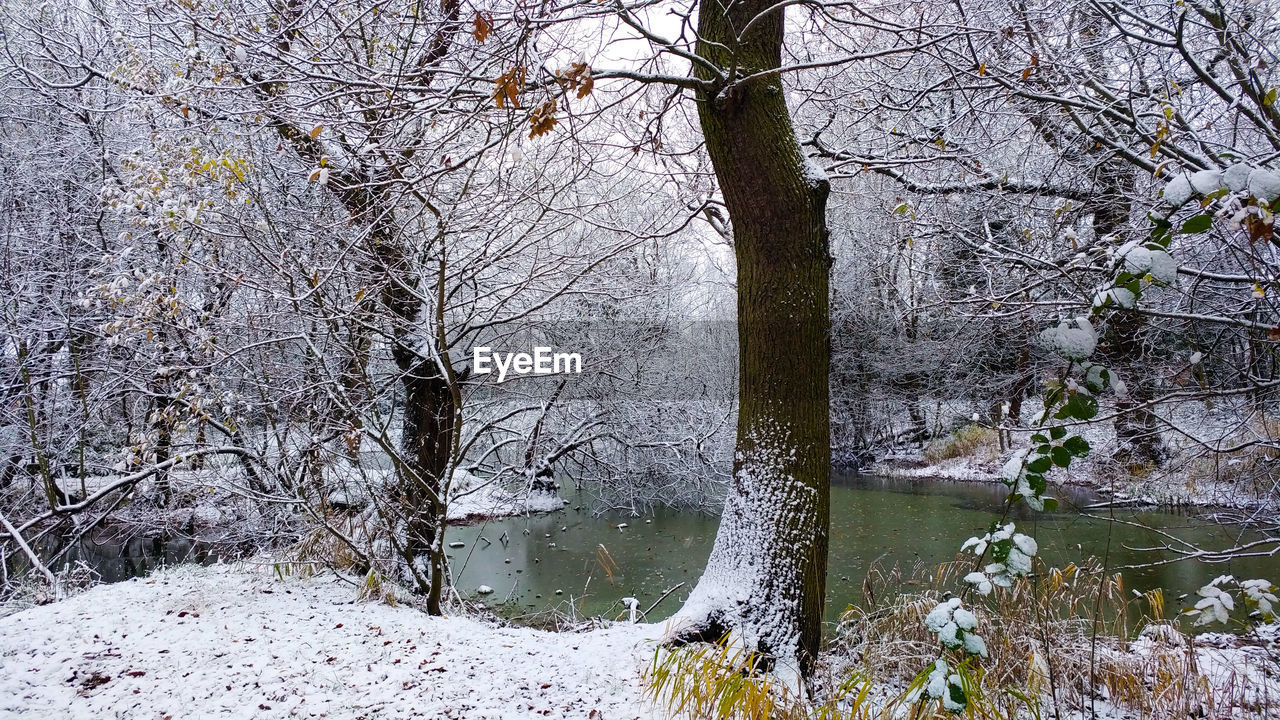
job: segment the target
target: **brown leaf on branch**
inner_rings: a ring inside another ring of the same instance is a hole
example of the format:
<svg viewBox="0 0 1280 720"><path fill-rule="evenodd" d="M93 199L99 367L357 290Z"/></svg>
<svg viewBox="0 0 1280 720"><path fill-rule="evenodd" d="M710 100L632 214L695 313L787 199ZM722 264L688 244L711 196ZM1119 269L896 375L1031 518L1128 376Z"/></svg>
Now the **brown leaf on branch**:
<svg viewBox="0 0 1280 720"><path fill-rule="evenodd" d="M1244 218L1243 224L1247 232L1250 244L1252 244L1260 240L1274 240L1274 228L1273 223L1267 222L1263 218L1250 214Z"/></svg>
<svg viewBox="0 0 1280 720"><path fill-rule="evenodd" d="M1033 52L1030 57L1028 66L1023 71L1021 75L1023 81L1027 80L1031 74L1033 69L1039 67L1039 57L1038 52Z"/></svg>
<svg viewBox="0 0 1280 720"><path fill-rule="evenodd" d="M519 108L518 94L524 90L526 74L525 66L519 65L498 77L495 81L496 86L493 95L498 108L503 108L509 105L513 108Z"/></svg>
<svg viewBox="0 0 1280 720"><path fill-rule="evenodd" d="M474 25L473 34L478 43L483 43L489 37L493 30L492 17L489 13L477 12L474 18Z"/></svg>
<svg viewBox="0 0 1280 720"><path fill-rule="evenodd" d="M531 139L550 132L558 122L554 115L557 109L557 102L555 98L551 98L536 109L530 117L531 130L529 135Z"/></svg>
<svg viewBox="0 0 1280 720"><path fill-rule="evenodd" d="M594 80L590 66L585 63L571 63L569 70L557 72L557 78L562 87L568 90L576 90L576 97L582 99L592 92L594 85Z"/></svg>

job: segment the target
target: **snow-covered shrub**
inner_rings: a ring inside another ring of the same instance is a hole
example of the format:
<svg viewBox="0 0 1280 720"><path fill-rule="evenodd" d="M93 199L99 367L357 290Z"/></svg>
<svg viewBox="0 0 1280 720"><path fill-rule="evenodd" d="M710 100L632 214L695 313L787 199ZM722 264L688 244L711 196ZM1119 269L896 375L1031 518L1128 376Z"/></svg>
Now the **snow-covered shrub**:
<svg viewBox="0 0 1280 720"><path fill-rule="evenodd" d="M1185 614L1196 618L1194 624L1198 626L1214 623L1228 623L1237 606L1231 588L1237 590L1243 603L1250 611L1250 618L1266 622L1274 622L1277 618L1277 607L1280 603L1276 593L1280 591L1269 580L1261 579L1238 580L1232 575L1223 575L1216 578L1198 590L1199 600Z"/></svg>
<svg viewBox="0 0 1280 720"><path fill-rule="evenodd" d="M990 549L993 562L986 565L982 571L974 571L965 576L964 580L982 595L989 595L994 586L1007 588L1012 586L1015 579L1029 574L1038 548L1036 541L1028 535L1015 532L1015 524L1009 523L1003 526L997 524L983 538L972 537L963 544L961 551L972 550L980 559Z"/></svg>

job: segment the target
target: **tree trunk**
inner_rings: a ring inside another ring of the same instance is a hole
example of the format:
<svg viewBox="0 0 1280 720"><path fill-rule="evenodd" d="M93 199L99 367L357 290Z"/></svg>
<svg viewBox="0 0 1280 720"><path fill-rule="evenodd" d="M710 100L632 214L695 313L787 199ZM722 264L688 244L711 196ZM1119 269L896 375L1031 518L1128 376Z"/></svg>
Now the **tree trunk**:
<svg viewBox="0 0 1280 720"><path fill-rule="evenodd" d="M779 671L811 675L819 649L828 551L830 452L828 371L830 354L829 285L830 259L825 214L829 183L809 167L796 142L780 79L776 74L706 92L699 99L699 120L733 226L738 281L739 407L734 474L708 567L680 614L687 623L674 640L714 639L730 629L740 630L748 648L758 651ZM736 32L774 3L749 0L727 6L704 4L699 20L699 54L721 68L739 68L745 75L780 66L784 11L775 8L758 20L740 44Z"/></svg>
<svg viewBox="0 0 1280 720"><path fill-rule="evenodd" d="M1103 357L1126 381L1130 395L1118 400L1116 405L1117 415L1113 423L1117 441L1116 459L1131 464L1161 464L1166 457L1160 430L1160 422L1152 410L1144 405L1155 395L1151 386L1153 379L1143 358L1144 348L1143 333L1148 324L1146 316L1132 310L1117 308L1108 319L1109 351ZM1123 239L1131 211L1136 169L1120 159L1111 158L1101 164L1097 176L1098 199L1095 204L1093 223L1095 234L1100 239L1113 233Z"/></svg>
<svg viewBox="0 0 1280 720"><path fill-rule="evenodd" d="M442 377L433 361L419 361L404 372L403 384L405 389L405 406L402 430L402 448L413 466L401 480L402 495L401 506L406 517L406 542L412 558L425 557L428 561L430 583L426 593L429 614L441 614L440 602L442 595L444 574L442 544L439 540L444 528L443 480L452 447L455 414L454 399L447 380ZM407 350L396 352L397 363L409 362Z"/></svg>

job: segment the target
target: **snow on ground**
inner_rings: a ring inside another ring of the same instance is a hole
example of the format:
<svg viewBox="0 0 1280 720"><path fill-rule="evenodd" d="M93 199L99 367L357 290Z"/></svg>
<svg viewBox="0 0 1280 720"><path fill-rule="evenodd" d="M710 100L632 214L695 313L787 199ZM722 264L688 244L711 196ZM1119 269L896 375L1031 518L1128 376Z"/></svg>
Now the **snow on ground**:
<svg viewBox="0 0 1280 720"><path fill-rule="evenodd" d="M1277 499L1251 491L1230 482L1217 482L1207 479L1192 480L1187 475L1185 466L1175 463L1142 476L1129 476L1120 480L1111 478L1119 470L1098 468L1101 463L1086 461L1066 472L1058 472L1050 477L1050 495L1055 484L1092 488L1107 499L1101 502L1140 506L1233 508L1267 511L1276 511ZM1001 483L999 465L983 459L967 457L949 459L930 464L920 453L890 457L870 465L866 472L880 477L983 483Z"/></svg>
<svg viewBox="0 0 1280 720"><path fill-rule="evenodd" d="M97 587L70 599L0 618L0 718L430 718L469 719L576 718L607 720L650 717L655 713L642 695L639 676L661 626L621 624L585 633L551 633L524 628L506 628L464 617L432 618L413 608L354 602L355 589L331 576L279 579L268 569L182 566L140 579Z"/></svg>
<svg viewBox="0 0 1280 720"><path fill-rule="evenodd" d="M955 458L941 461L937 463L927 463L919 453L907 458L889 458L872 464L867 470L869 474L884 477L911 479L945 480L956 482L968 482L991 483L1000 482L999 467L987 463L966 458Z"/></svg>

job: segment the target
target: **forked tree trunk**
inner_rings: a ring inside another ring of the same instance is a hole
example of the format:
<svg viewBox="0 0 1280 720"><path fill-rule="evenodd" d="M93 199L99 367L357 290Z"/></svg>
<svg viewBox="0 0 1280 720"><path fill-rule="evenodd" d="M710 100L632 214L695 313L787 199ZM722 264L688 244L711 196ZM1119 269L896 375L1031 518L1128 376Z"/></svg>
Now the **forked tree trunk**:
<svg viewBox="0 0 1280 720"><path fill-rule="evenodd" d="M830 186L819 172L809 171L795 138L780 79L774 74L700 96L699 115L707 146L732 221L737 265L739 360L739 414L733 479L707 569L680 614L685 624L674 640L713 639L732 628L741 632L748 648L764 653L779 666L810 675L819 649L828 549L830 454L828 369L830 350L828 291L830 260L824 207ZM738 68L742 75L780 66L784 11L776 9L757 21L740 44L736 32L774 3L770 0L748 0L728 5L704 4L699 19L699 54L721 68Z"/></svg>
<svg viewBox="0 0 1280 720"><path fill-rule="evenodd" d="M439 616L445 578L443 535L447 515L444 500L444 475L456 441L458 397L433 360L420 355L418 333L424 323L417 265L395 217L396 201L390 188L403 179L398 167L377 174L354 171L349 174L334 171L327 185L354 219L371 223L366 240L376 280L381 286L380 303L389 327L392 354L401 377L405 401L401 443L404 459L413 466L397 469L398 495L407 535L399 549L410 566L425 556L430 569L426 589L415 568L415 578L427 595L427 612ZM401 79L418 86L429 87L464 25L460 20L461 4L456 0L441 0L440 21L416 66ZM301 159L313 168L323 166L327 148L315 135L275 114L268 114L268 122ZM370 345L368 332L358 327L354 332L353 356L341 379L351 390L360 382ZM286 30L278 37L277 48L288 53L298 31L291 24L302 17L303 4L290 0L271 3ZM288 84L249 72L249 85L268 108L273 107ZM361 419L356 413L342 419L349 431L349 452L357 453ZM413 159L414 150L397 153L406 163ZM394 117L397 108L391 106L379 118ZM356 325L369 322L363 316Z"/></svg>

